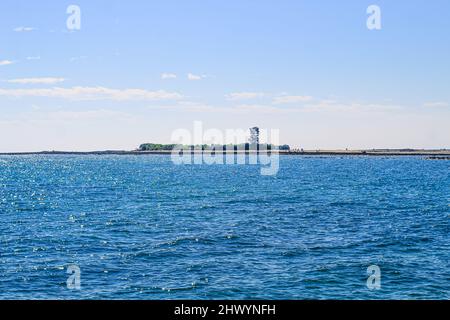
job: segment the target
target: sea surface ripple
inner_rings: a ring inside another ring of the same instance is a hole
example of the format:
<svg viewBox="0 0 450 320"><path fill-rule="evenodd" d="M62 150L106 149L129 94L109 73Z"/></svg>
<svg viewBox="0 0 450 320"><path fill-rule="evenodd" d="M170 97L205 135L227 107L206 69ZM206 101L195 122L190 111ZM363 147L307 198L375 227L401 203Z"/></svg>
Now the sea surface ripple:
<svg viewBox="0 0 450 320"><path fill-rule="evenodd" d="M168 156L43 156L0 156L0 299L450 299L450 241L449 237L450 201L450 166L448 161L428 161L420 157L317 157L283 156L280 160L280 170L277 176L261 176L259 167L248 165L174 165ZM67 266L78 265L81 271L81 290L67 289ZM370 291L366 285L369 265L378 265L381 271L381 289Z"/></svg>

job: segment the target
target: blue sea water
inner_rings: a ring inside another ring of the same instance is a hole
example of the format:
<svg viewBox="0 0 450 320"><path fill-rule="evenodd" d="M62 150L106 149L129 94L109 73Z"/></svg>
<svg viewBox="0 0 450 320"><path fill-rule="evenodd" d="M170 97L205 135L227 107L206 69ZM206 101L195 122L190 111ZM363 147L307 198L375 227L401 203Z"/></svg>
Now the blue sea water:
<svg viewBox="0 0 450 320"><path fill-rule="evenodd" d="M261 176L258 166L242 165L173 165L169 156L0 156L0 299L450 299L450 243L449 239L450 201L450 161L427 161L420 157L315 157L283 156L280 160L280 170L277 176ZM67 267L76 264L81 270L81 290L67 289ZM378 265L381 271L381 289L369 290L366 284L369 265Z"/></svg>

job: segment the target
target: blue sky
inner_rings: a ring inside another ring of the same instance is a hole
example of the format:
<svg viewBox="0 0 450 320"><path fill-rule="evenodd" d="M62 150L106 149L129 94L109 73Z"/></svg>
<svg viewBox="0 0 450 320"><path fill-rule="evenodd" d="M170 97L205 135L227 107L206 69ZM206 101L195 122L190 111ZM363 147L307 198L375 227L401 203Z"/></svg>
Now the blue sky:
<svg viewBox="0 0 450 320"><path fill-rule="evenodd" d="M450 2L443 0L424 1L304 0L258 1L254 0L200 1L27 1L3 0L0 5L0 135L8 138L0 140L0 151L133 149L143 142L170 142L171 133L178 128L191 129L194 120L203 121L205 128L231 129L255 126L279 129L282 142L307 149L345 148L450 148ZM382 30L368 30L366 8L373 3L381 8ZM81 8L81 30L68 30L66 9L73 3Z"/></svg>

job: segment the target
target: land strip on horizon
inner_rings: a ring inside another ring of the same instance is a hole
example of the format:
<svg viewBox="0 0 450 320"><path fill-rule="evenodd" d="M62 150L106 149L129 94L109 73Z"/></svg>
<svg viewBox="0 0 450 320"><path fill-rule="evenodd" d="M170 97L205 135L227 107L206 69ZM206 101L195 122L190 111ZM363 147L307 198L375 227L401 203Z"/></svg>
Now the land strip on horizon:
<svg viewBox="0 0 450 320"><path fill-rule="evenodd" d="M435 149L431 150L413 149L372 149L368 150L292 150L288 151L282 150L269 150L268 153L277 153L281 155L318 155L331 156L336 155L341 156L345 155L358 156L437 156L450 157L450 149ZM120 150L105 150L103 151L51 151L29 152L0 152L1 156L10 155L168 155L173 152L170 150L146 151L130 150L132 151ZM233 153L240 154L257 153L257 151L250 150L237 150L239 151L230 150L226 151L218 150L214 153L221 154L229 154ZM185 151L183 152L196 154L203 153L211 153L211 150L194 150L192 151ZM266 151L260 151L261 153Z"/></svg>

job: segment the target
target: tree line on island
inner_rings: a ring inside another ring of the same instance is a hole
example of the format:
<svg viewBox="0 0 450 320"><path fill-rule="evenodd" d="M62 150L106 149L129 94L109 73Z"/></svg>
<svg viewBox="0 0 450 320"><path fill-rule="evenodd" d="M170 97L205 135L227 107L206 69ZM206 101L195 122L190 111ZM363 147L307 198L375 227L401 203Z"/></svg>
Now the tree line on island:
<svg viewBox="0 0 450 320"><path fill-rule="evenodd" d="M224 150L222 151L231 150L237 151L240 150L273 150L290 151L290 145L284 145L276 146L272 144L259 144L243 143L241 144L212 145L202 144L204 145L184 145L180 148L187 150L191 149L198 150L213 150L217 151ZM139 146L138 151L172 151L176 147L180 147L179 145L173 144L164 144L148 143L144 143Z"/></svg>

